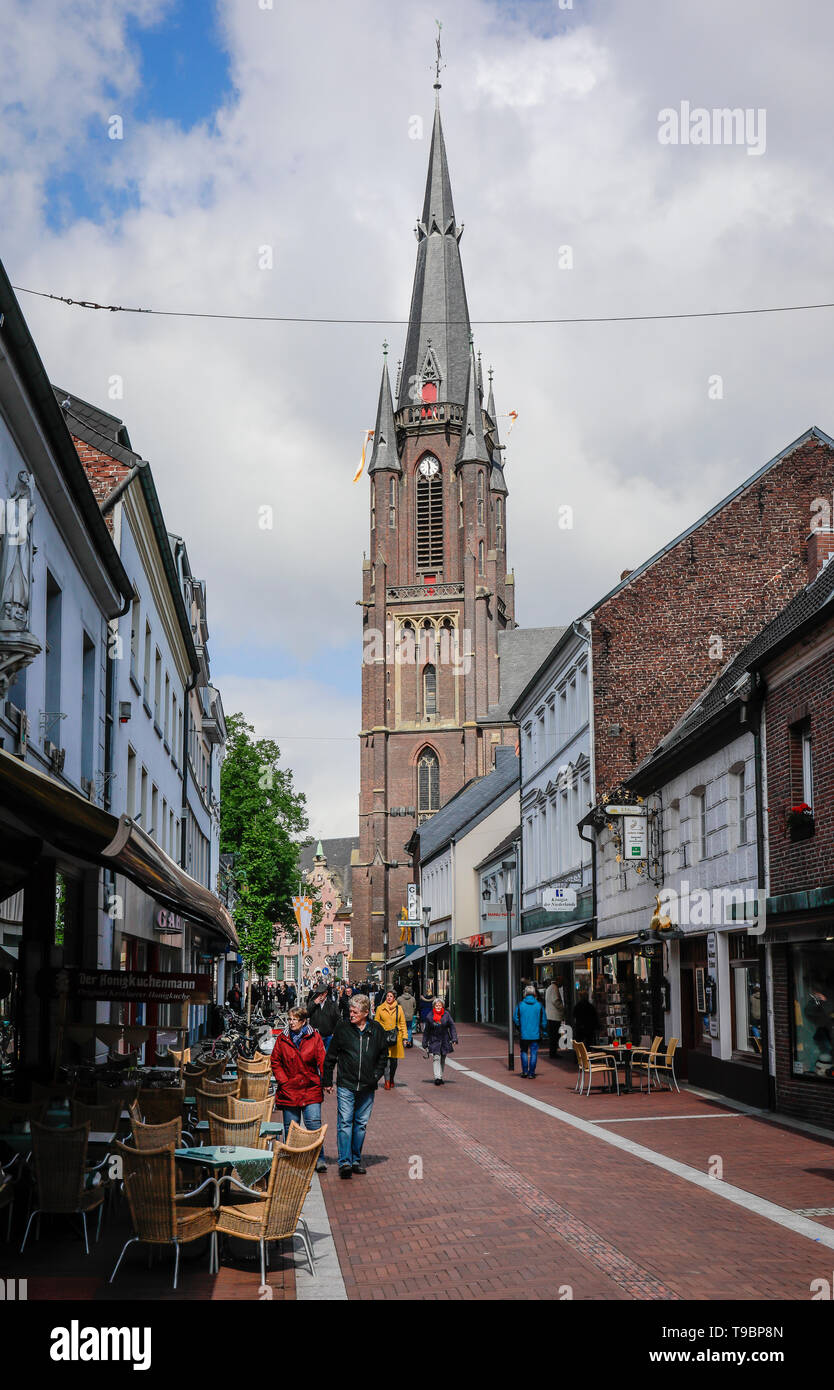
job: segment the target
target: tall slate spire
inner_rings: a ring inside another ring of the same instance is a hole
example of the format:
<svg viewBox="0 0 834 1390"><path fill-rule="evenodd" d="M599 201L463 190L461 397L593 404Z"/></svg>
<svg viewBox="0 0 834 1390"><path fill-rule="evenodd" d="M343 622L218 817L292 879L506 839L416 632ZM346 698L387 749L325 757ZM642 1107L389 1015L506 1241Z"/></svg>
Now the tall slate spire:
<svg viewBox="0 0 834 1390"><path fill-rule="evenodd" d="M470 324L459 246L463 228L456 225L445 145L438 103L435 112L422 217L416 228L418 250L398 405L399 409L420 402L427 368L430 381L437 377L437 401L463 404L468 371Z"/></svg>
<svg viewBox="0 0 834 1390"><path fill-rule="evenodd" d="M492 451L492 465L490 479L490 490L506 495L508 491L504 477L502 452L504 447L500 440L497 411L495 406L492 372L490 367L489 378L490 387L487 408L487 415L491 424L490 434Z"/></svg>
<svg viewBox="0 0 834 1390"><path fill-rule="evenodd" d="M389 469L401 474L402 470L398 454L393 404L386 354L383 366L372 453L368 469L369 474L377 470Z"/></svg>
<svg viewBox="0 0 834 1390"><path fill-rule="evenodd" d="M483 416L478 385L474 348L470 340L469 355L469 365L461 440L456 462L457 467L464 463L475 462L490 463L491 461L485 438L483 424Z"/></svg>

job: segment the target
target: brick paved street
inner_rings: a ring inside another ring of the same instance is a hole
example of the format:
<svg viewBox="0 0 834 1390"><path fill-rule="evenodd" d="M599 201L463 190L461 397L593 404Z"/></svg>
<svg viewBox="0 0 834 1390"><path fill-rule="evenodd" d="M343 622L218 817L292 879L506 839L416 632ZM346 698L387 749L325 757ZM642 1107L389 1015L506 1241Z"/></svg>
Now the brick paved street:
<svg viewBox="0 0 834 1390"><path fill-rule="evenodd" d="M796 1210L834 1205L834 1149L831 1142L735 1112L691 1093L577 1097L573 1063L542 1058L534 1084L506 1071L506 1045L494 1032L462 1026L456 1060L469 1071L451 1070L444 1088L433 1086L430 1070L416 1046L399 1066L397 1091L378 1094L366 1147L368 1174L343 1183L330 1173L324 1183L328 1211L348 1298L557 1299L572 1295L575 1299L809 1299L811 1279L827 1276L833 1253L816 1241L831 1241L832 1217L794 1218ZM613 1135L700 1175L704 1187L605 1141ZM723 1168L723 1184L774 1205L755 1212L722 1197L717 1159ZM600 1127L590 1134L522 1102L526 1097ZM805 1227L805 1234L776 1223L778 1214ZM511 1096L482 1083L476 1075L510 1088ZM422 1178L412 1177L416 1158L422 1162Z"/></svg>

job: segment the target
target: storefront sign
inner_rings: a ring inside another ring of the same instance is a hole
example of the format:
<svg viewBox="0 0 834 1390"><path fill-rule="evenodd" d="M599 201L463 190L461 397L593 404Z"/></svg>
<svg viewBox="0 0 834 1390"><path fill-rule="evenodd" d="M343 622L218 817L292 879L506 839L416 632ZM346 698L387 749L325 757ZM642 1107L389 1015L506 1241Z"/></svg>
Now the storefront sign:
<svg viewBox="0 0 834 1390"><path fill-rule="evenodd" d="M154 925L157 931L169 934L182 934L184 927L184 919L179 915L163 907L157 907L154 916Z"/></svg>
<svg viewBox="0 0 834 1390"><path fill-rule="evenodd" d="M474 950L484 950L490 948L493 944L493 937L492 933L480 933L463 939L463 944L467 945Z"/></svg>
<svg viewBox="0 0 834 1390"><path fill-rule="evenodd" d="M644 812L643 808L639 805L617 804L615 805L608 805L603 808L606 815L635 816L642 816Z"/></svg>
<svg viewBox="0 0 834 1390"><path fill-rule="evenodd" d="M552 887L544 890L542 896L542 906L545 911L556 912L570 911L577 907L577 896L576 889L571 887Z"/></svg>
<svg viewBox="0 0 834 1390"><path fill-rule="evenodd" d="M409 883L407 886L407 920L411 923L415 923L419 921L417 906L417 883Z"/></svg>
<svg viewBox="0 0 834 1390"><path fill-rule="evenodd" d="M429 937L429 944L445 943L448 938L448 932L444 930L432 933Z"/></svg>
<svg viewBox="0 0 834 1390"><path fill-rule="evenodd" d="M647 826L646 817L642 814L636 815L625 815L623 823L623 861L628 862L645 859L647 855Z"/></svg>
<svg viewBox="0 0 834 1390"><path fill-rule="evenodd" d="M717 962L717 934L710 931L707 935L707 972L713 991L717 990L718 967ZM711 1012L709 1025L711 1038L715 1039L719 1038L719 1026L717 1006L717 999L713 1005L715 1012Z"/></svg>
<svg viewBox="0 0 834 1390"><path fill-rule="evenodd" d="M154 972L121 971L113 972L75 968L42 971L44 990L52 995L65 995L71 999L96 1000L130 1003L173 1003L184 1002L202 1005L211 1001L211 977L205 974L170 974Z"/></svg>

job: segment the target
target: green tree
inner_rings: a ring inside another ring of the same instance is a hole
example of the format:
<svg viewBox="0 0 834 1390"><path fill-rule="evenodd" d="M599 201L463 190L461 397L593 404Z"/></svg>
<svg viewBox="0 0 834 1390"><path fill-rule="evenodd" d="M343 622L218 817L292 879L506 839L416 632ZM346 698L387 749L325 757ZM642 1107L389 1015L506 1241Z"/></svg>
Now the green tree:
<svg viewBox="0 0 834 1390"><path fill-rule="evenodd" d="M277 923L296 941L297 933L291 899L298 889L301 840L308 826L305 795L294 790L291 770L280 767L280 749L272 739L255 739L254 729L239 712L227 719L228 740L221 775L221 812L220 851L234 855L233 884L236 895L234 917L243 959L253 974L267 975L271 961Z"/></svg>

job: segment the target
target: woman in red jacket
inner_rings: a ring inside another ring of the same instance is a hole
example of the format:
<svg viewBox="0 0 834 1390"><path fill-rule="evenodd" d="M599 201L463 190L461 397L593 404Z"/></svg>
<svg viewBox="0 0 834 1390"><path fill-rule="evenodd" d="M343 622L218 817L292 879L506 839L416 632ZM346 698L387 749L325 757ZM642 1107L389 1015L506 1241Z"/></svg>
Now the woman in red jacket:
<svg viewBox="0 0 834 1390"><path fill-rule="evenodd" d="M310 1026L306 1009L296 1006L290 1010L288 1024L278 1036L271 1055L273 1072L277 1084L275 1104L282 1109L285 1136L292 1120L309 1130L320 1128L323 1093L321 1076L325 1057L325 1048L320 1034ZM316 1172L327 1172L323 1149L317 1164Z"/></svg>

